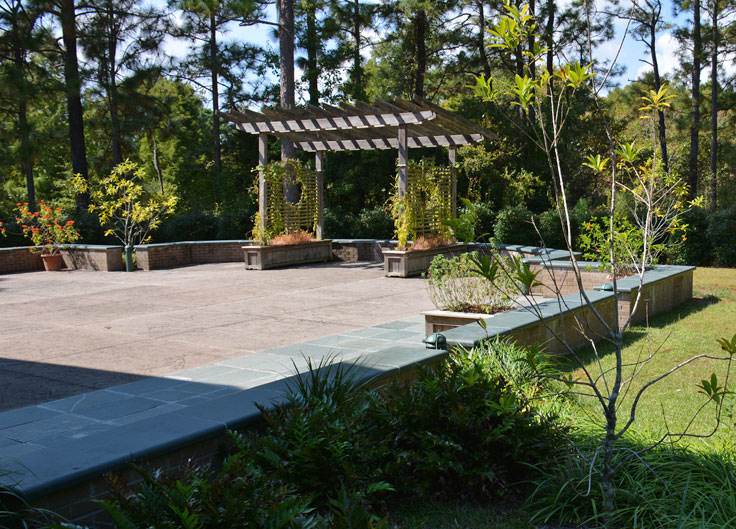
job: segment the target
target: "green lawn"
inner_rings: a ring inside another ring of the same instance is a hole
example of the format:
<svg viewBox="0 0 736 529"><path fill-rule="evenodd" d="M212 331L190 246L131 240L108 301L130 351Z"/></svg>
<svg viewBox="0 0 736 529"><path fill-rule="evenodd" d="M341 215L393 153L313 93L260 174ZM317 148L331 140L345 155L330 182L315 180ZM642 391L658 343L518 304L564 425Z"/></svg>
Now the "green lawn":
<svg viewBox="0 0 736 529"><path fill-rule="evenodd" d="M671 313L654 318L647 326L634 327L628 334L624 355L626 362L646 357L652 352L653 358L636 378L620 410L620 414L627 414L634 393L651 378L666 371L691 356L704 353L724 356L715 339L736 335L736 269L703 268L695 270L694 285L694 299ZM496 505L462 505L420 500L414 503L392 507L389 526L398 529L502 529L533 529L533 525L528 522L531 514L524 506ZM721 379L725 374L725 364L704 359L670 376L647 391L639 407L636 424L638 432L655 434L660 433L668 426L672 430L685 425L705 399L695 385L715 371ZM707 432L714 424L713 413L702 413L694 423L692 431ZM600 351L604 368L614 365L610 347L601 346ZM580 409L599 415L592 402L585 402ZM596 361L588 350L589 369L594 370ZM727 432L722 428L714 439L725 439ZM726 417L725 422L732 426L734 420ZM689 443L701 443L710 441L693 440ZM736 379L735 369L732 380Z"/></svg>
<svg viewBox="0 0 736 529"><path fill-rule="evenodd" d="M619 412L621 416L629 416L631 402L638 391L645 383L691 357L701 354L725 356L716 341L719 337L732 337L736 332L736 269L701 268L694 272L694 299L670 313L653 318L647 326L635 326L628 332L624 354L624 362L632 362L653 357L637 375L626 394ZM697 384L715 372L720 380L724 380L728 363L703 359L687 366L648 389L643 395L638 407L636 424L639 432L662 433L668 426L671 431L684 428L707 398L698 391ZM709 406L696 418L691 431L702 433L708 432L714 424L713 406ZM613 347L606 344L599 347L602 366L606 369L614 365ZM589 351L587 368L594 373L600 373L594 355ZM598 412L591 399L584 407L594 413ZM573 370L576 377L582 376L582 369ZM624 372L629 377L633 371L632 367Z"/></svg>

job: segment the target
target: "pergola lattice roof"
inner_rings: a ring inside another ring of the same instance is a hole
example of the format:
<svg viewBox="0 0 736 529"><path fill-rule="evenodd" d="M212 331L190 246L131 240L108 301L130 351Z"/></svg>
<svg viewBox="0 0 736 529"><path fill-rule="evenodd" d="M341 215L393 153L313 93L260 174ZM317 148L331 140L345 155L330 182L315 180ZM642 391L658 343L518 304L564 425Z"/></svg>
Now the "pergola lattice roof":
<svg viewBox="0 0 736 529"><path fill-rule="evenodd" d="M480 142L485 138L494 139L492 133L466 119L425 100L416 99L409 101L397 98L390 102L376 100L372 105L364 102L342 103L337 107L329 105L311 106L289 110L264 108L261 112L245 111L222 113L224 118L236 123L237 128L251 134L272 134L292 141L300 149L313 152L356 150L395 149L400 148L399 129L406 130L408 148L433 147L455 147Z"/></svg>

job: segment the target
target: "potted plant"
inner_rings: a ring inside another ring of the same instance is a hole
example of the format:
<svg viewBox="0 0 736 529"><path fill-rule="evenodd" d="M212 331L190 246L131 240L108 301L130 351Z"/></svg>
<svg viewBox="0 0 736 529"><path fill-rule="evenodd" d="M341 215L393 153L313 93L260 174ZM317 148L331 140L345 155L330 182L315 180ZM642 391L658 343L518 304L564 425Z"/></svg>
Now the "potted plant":
<svg viewBox="0 0 736 529"><path fill-rule="evenodd" d="M30 251L39 252L46 271L55 271L61 269L63 265L63 258L59 250L65 245L73 243L79 238L79 234L75 227L73 220L64 220L60 207L52 207L41 199L38 211L32 211L27 203L20 203L16 204L18 215L15 220L21 225L24 235L32 241L34 246Z"/></svg>

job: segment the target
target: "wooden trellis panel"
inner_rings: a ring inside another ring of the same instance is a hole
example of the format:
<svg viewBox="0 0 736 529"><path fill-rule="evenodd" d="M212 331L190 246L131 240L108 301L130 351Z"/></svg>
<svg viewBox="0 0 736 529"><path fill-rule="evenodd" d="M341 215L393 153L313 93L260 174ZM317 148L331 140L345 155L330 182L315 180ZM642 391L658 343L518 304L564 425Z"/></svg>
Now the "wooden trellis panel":
<svg viewBox="0 0 736 529"><path fill-rule="evenodd" d="M435 235L449 237L449 228L441 221L453 217L452 206L452 196L454 172L448 167L439 167L423 161L419 163L410 163L408 167L408 182L406 196L406 212L409 216L409 231L416 236Z"/></svg>

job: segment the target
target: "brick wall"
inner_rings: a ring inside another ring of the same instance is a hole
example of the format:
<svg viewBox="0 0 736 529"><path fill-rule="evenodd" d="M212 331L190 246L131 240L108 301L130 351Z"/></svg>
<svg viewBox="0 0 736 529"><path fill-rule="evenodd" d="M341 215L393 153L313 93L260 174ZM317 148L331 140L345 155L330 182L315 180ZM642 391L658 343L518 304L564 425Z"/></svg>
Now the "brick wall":
<svg viewBox="0 0 736 529"><path fill-rule="evenodd" d="M206 263L229 262L243 262L242 246L251 241L189 241L135 246L137 268L144 270L151 270Z"/></svg>
<svg viewBox="0 0 736 529"><path fill-rule="evenodd" d="M43 270L43 265L39 254L31 253L31 247L14 247L10 248L0 248L0 273L4 273L25 272Z"/></svg>

